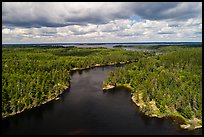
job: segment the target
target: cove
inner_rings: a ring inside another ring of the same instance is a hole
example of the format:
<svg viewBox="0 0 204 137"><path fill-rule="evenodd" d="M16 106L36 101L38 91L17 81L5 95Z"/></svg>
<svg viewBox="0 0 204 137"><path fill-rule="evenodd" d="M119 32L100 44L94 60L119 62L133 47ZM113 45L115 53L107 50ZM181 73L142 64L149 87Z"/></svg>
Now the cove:
<svg viewBox="0 0 204 137"><path fill-rule="evenodd" d="M71 76L70 84L70 88L61 95L60 94L59 100L54 100L43 105L5 119L2 122L2 134L42 134L79 135L147 135L181 135L179 134L190 135L194 134L198 135L202 135L202 128L191 131L182 129L175 123L168 119L150 118L139 112L137 106L132 102L130 92L125 88L116 88L109 91L103 92L102 87L102 83L107 77L109 71L113 70L117 67L121 67L124 65L116 65L112 66L98 67L84 70L74 71Z"/></svg>

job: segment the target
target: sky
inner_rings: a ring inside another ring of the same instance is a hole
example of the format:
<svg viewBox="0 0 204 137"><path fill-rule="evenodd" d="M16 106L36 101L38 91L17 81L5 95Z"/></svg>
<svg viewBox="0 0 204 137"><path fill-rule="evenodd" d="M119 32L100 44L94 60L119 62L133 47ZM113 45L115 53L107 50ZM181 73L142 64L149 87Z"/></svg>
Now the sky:
<svg viewBox="0 0 204 137"><path fill-rule="evenodd" d="M69 43L80 42L84 43L111 42L164 42L191 41L202 42L202 2L2 2L2 43Z"/></svg>

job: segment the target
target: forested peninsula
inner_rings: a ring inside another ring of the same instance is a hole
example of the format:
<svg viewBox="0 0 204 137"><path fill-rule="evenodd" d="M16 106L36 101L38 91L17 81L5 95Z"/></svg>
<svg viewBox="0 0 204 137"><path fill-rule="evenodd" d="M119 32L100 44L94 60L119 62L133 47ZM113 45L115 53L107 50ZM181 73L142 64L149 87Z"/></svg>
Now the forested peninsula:
<svg viewBox="0 0 204 137"><path fill-rule="evenodd" d="M202 48L199 46L194 47L188 46L152 46L152 48L148 46L148 49L155 49L166 53L160 55L149 58L142 58L137 62L129 64L122 68L118 68L114 71L110 72L107 80L103 82L104 89L108 89L123 86L128 88L131 90L132 100L139 108L144 114L153 117L167 117L171 118L180 124L181 128L188 129L194 129L202 127Z"/></svg>

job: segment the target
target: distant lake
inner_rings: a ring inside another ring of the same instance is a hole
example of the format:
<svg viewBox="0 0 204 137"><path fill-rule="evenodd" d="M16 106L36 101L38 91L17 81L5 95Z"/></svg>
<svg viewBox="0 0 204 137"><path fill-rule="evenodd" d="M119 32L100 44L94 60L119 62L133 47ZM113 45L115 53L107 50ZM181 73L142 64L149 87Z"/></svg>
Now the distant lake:
<svg viewBox="0 0 204 137"><path fill-rule="evenodd" d="M133 42L131 43L48 43L32 44L2 44L2 46L60 46L67 47L71 46L80 47L102 47L113 48L111 47L121 45L126 46L134 46L138 45L143 46L162 45L187 45L202 44L202 42Z"/></svg>

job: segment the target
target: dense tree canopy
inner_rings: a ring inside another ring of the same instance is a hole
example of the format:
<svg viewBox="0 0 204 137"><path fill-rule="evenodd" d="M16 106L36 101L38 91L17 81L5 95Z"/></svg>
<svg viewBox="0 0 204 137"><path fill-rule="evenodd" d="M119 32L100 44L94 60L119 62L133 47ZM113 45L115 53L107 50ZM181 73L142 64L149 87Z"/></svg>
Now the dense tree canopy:
<svg viewBox="0 0 204 137"><path fill-rule="evenodd" d="M140 58L145 57L149 54L148 53L132 51L127 51L120 49L94 48L87 48L65 47L32 47L19 46L15 47L3 47L2 50L2 117L15 114L29 108L33 107L38 106L50 100L55 98L65 90L69 87L70 71L77 68L88 68L93 67L97 64L103 65L114 64L121 63L119 62L136 61Z"/></svg>
<svg viewBox="0 0 204 137"><path fill-rule="evenodd" d="M134 99L140 108L141 111L148 115L168 116L173 115L177 115L185 121L189 119L197 118L202 120L202 48L181 48L171 51L172 47L167 47L166 51L169 53L151 57L153 58L145 58L141 59L137 62L126 65L124 68L118 68L114 71L110 72L108 79L104 82L104 86L110 85L119 86L128 86L132 89L131 91ZM152 102L156 103L154 107L152 107Z"/></svg>

